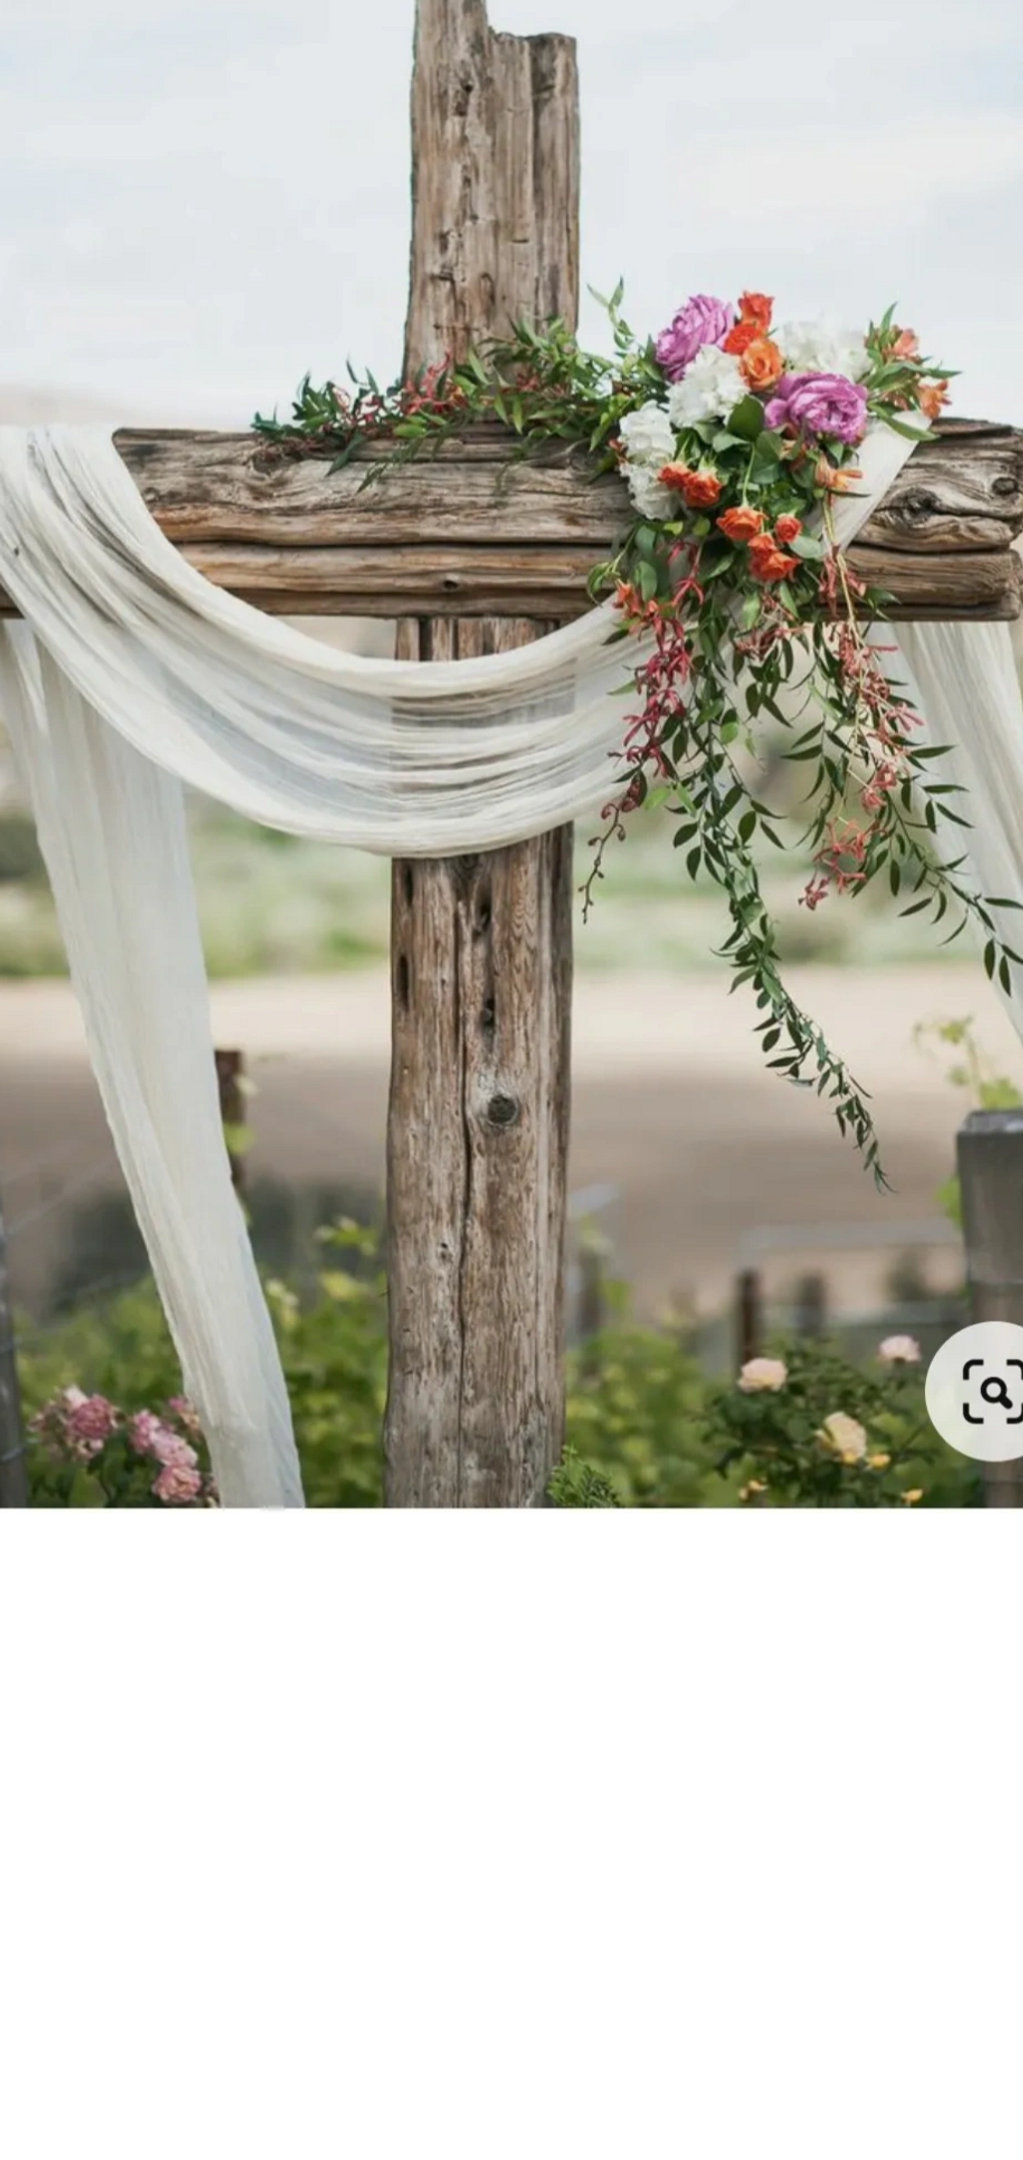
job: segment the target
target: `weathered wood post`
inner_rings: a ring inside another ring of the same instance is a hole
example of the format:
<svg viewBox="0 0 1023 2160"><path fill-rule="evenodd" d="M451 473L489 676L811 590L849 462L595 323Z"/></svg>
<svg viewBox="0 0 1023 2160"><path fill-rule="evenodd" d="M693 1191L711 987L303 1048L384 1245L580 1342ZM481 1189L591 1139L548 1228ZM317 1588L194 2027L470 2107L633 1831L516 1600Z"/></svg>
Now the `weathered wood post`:
<svg viewBox="0 0 1023 2160"><path fill-rule="evenodd" d="M741 1366L761 1352L763 1336L762 1288L760 1272L755 1268L747 1268L740 1271L736 1284L735 1325L737 1363Z"/></svg>
<svg viewBox="0 0 1023 2160"><path fill-rule="evenodd" d="M247 1124L245 1104L246 1090L243 1052L236 1050L217 1049L214 1053L221 1115L225 1133L225 1141L234 1189L241 1197L245 1186L245 1129Z"/></svg>
<svg viewBox="0 0 1023 2160"><path fill-rule="evenodd" d="M27 1479L24 1432L21 1410L14 1336L14 1321L9 1289L4 1221L0 1202L0 1508L19 1508L27 1506Z"/></svg>
<svg viewBox="0 0 1023 2160"><path fill-rule="evenodd" d="M388 1253L390 1296L390 1385L385 1424L386 1496L389 1506L527 1506L541 1504L563 1431L563 1255L569 1103L572 835L568 827L499 852L440 861L397 861L392 880L392 1066L388 1135ZM484 0L418 0L412 99L413 223L406 370L466 352L474 340L559 316L574 328L578 303L578 94L574 41L557 35L521 38L491 32ZM508 649L542 633L531 621L446 618L401 623L398 655L438 660Z"/></svg>
<svg viewBox="0 0 1023 2160"><path fill-rule="evenodd" d="M972 1321L1007 1321L1023 1326L1023 1111L1011 1110L972 1111L957 1134L957 1164L960 1183L967 1280ZM987 1506L1023 1507L1023 1459L982 1465Z"/></svg>

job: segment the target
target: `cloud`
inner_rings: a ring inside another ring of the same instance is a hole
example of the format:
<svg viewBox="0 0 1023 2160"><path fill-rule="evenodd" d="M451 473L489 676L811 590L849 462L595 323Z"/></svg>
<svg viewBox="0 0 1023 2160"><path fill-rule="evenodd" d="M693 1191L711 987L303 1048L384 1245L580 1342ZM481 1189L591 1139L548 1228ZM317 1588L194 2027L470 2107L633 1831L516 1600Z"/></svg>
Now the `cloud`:
<svg viewBox="0 0 1023 2160"><path fill-rule="evenodd" d="M296 12L291 0L147 0L7 0L0 96L0 175L7 215L0 250L7 379L73 387L147 418L244 423L255 406L286 400L306 366L326 375L351 353L386 373L398 363L405 298L409 211L407 115L413 0L377 0L370 11L341 0ZM497 25L518 32L558 25L579 35L583 103L583 275L605 289L624 271L635 321L655 326L687 290L753 284L777 291L786 315L823 307L856 318L897 298L932 348L965 369L968 403L1023 421L1023 387L1012 354L1023 345L1023 270L999 237L1023 220L1020 18L998 0L942 11L921 0L832 11L805 0L771 11L749 0L696 0L681 21L677 0L645 0L640 24L607 0L491 0ZM587 303L583 327L596 335L599 314Z"/></svg>

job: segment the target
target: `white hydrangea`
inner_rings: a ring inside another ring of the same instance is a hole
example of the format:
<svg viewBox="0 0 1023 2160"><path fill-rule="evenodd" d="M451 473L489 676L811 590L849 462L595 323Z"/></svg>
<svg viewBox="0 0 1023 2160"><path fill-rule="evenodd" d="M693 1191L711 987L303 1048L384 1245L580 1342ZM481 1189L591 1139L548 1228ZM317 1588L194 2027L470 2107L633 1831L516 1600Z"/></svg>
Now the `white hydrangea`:
<svg viewBox="0 0 1023 2160"><path fill-rule="evenodd" d="M640 516L654 520L667 519L677 512L678 504L670 489L657 478L658 468L648 464L636 464L626 461L624 469L632 501Z"/></svg>
<svg viewBox="0 0 1023 2160"><path fill-rule="evenodd" d="M869 364L865 340L859 332L836 325L831 318L820 316L814 319L784 325L772 334L784 357L788 373L818 372L836 374L859 382L867 372Z"/></svg>
<svg viewBox="0 0 1023 2160"><path fill-rule="evenodd" d="M620 431L629 465L653 467L656 473L675 456L675 433L665 409L653 400L624 416L620 424Z"/></svg>
<svg viewBox="0 0 1023 2160"><path fill-rule="evenodd" d="M678 429L712 418L725 418L748 392L738 358L723 352L717 345L707 344L700 348L681 381L672 386L668 400L668 416Z"/></svg>

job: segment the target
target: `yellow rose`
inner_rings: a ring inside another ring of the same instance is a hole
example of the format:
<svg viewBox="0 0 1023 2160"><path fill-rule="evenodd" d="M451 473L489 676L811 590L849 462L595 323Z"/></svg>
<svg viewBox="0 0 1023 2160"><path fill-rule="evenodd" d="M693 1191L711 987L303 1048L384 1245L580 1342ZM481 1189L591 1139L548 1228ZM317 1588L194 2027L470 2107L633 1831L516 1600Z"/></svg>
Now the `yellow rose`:
<svg viewBox="0 0 1023 2160"><path fill-rule="evenodd" d="M863 1426L845 1413L837 1412L827 1418L818 1436L824 1445L840 1456L844 1463L851 1465L863 1460L867 1447L867 1435Z"/></svg>
<svg viewBox="0 0 1023 2160"><path fill-rule="evenodd" d="M788 1369L782 1360L758 1357L748 1361L742 1366L738 1380L738 1386L743 1392L776 1391L783 1387L788 1377Z"/></svg>

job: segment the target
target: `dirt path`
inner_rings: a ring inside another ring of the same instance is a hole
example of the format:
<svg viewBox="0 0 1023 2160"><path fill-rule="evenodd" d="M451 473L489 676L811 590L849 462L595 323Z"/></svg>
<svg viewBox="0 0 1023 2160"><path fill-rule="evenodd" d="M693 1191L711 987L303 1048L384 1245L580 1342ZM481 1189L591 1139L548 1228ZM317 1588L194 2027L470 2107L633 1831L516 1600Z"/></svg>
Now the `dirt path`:
<svg viewBox="0 0 1023 2160"><path fill-rule="evenodd" d="M765 1075L750 1030L750 1005L716 976L580 978L574 1005L572 1189L613 1185L620 1194L605 1216L620 1264L634 1284L640 1306L651 1311L667 1289L690 1294L711 1311L726 1295L744 1235L766 1226L805 1224L807 1253L769 1263L768 1276L779 1282L813 1259L812 1234L835 1224L887 1225L936 1217L935 1188L948 1174L963 1100L911 1039L917 1021L974 1014L977 1034L999 1071L1023 1072L1023 1056L1005 1016L975 967L956 964L930 969L793 971L792 982L871 1094L894 1195L878 1198L822 1103ZM253 1171L299 1184L319 1179L382 1184L388 1059L388 986L381 972L220 984L211 992L216 1040L244 1048L255 1081ZM78 1011L65 983L0 983L0 1184L12 1235L12 1263L19 1294L36 1297L66 1234L68 1207L116 1186L117 1171L86 1059ZM846 1303L872 1299L887 1261L869 1249L831 1262L832 1279Z"/></svg>

